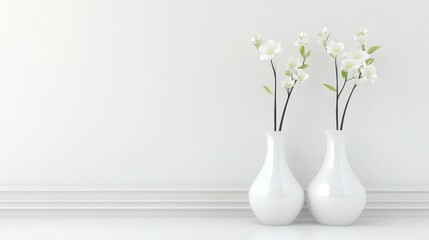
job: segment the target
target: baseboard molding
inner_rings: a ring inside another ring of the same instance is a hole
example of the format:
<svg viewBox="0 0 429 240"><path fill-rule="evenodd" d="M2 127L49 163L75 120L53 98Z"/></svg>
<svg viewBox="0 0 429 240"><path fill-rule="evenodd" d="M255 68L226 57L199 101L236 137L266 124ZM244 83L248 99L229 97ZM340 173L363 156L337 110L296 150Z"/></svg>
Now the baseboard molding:
<svg viewBox="0 0 429 240"><path fill-rule="evenodd" d="M196 187L186 186L154 187L124 186L0 186L0 217L38 217L42 216L81 217L253 217L247 199L248 187ZM362 217L429 217L429 186L366 186L368 200ZM300 217L310 217L305 205Z"/></svg>

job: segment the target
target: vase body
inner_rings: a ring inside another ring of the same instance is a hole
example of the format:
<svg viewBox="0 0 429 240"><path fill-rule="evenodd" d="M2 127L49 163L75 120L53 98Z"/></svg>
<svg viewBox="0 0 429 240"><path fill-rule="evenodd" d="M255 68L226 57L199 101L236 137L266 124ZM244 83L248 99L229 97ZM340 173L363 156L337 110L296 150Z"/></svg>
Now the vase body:
<svg viewBox="0 0 429 240"><path fill-rule="evenodd" d="M316 176L310 184L307 190L307 196L308 206L313 216L318 223L326 225L350 225L359 217L363 210L366 202L366 193L363 186L352 170L348 162L345 149L345 133L342 131L326 130L327 144L327 148L324 163Z"/></svg>
<svg viewBox="0 0 429 240"><path fill-rule="evenodd" d="M267 143L267 152L265 162L261 170L251 186L249 192L249 202L253 212L261 223L267 225L286 225L291 223L296 219L302 208L304 200L304 193L302 188L290 170L286 160L284 147L285 133L283 132L266 131Z"/></svg>

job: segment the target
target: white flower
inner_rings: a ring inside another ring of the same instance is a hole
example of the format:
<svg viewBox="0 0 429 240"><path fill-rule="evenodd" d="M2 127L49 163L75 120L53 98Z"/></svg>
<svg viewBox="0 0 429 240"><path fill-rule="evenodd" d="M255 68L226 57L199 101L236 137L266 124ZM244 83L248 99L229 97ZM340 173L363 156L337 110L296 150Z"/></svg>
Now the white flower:
<svg viewBox="0 0 429 240"><path fill-rule="evenodd" d="M373 65L364 65L361 69L362 77L358 79L357 78L356 84L365 84L369 81L373 83L374 83L377 78L376 69L377 68Z"/></svg>
<svg viewBox="0 0 429 240"><path fill-rule="evenodd" d="M354 35L354 39L358 45L362 45L366 44L369 40L369 33L368 29L365 28L364 30L362 27L358 33Z"/></svg>
<svg viewBox="0 0 429 240"><path fill-rule="evenodd" d="M375 82L376 78L377 80L376 67L373 65L367 65L363 67L362 78L365 78L372 82Z"/></svg>
<svg viewBox="0 0 429 240"><path fill-rule="evenodd" d="M356 60L363 63L371 56L366 52L362 50L358 49L357 49L355 50L354 50L345 54L348 58Z"/></svg>
<svg viewBox="0 0 429 240"><path fill-rule="evenodd" d="M298 37L298 38L295 43L296 46L303 46L307 45L309 41L308 34L301 32Z"/></svg>
<svg viewBox="0 0 429 240"><path fill-rule="evenodd" d="M254 36L249 40L251 41L253 45L258 46L259 46L263 39L262 38L261 34L258 34Z"/></svg>
<svg viewBox="0 0 429 240"><path fill-rule="evenodd" d="M301 69L298 69L296 72L296 76L295 76L297 80L302 82L308 79L309 78L309 74L305 72Z"/></svg>
<svg viewBox="0 0 429 240"><path fill-rule="evenodd" d="M286 63L285 64L287 70L295 70L299 68L302 64L301 60L299 58L289 57Z"/></svg>
<svg viewBox="0 0 429 240"><path fill-rule="evenodd" d="M328 35L327 27L325 26L322 30L322 31L318 33L318 41L320 42L324 42L326 39Z"/></svg>
<svg viewBox="0 0 429 240"><path fill-rule="evenodd" d="M263 42L258 49L260 52L261 53L260 58L262 60L269 60L273 59L275 55L282 52L281 45L279 42L276 42L272 40L268 40Z"/></svg>
<svg viewBox="0 0 429 240"><path fill-rule="evenodd" d="M295 84L296 83L292 80L284 80L286 81L282 81L282 88L289 89L291 89Z"/></svg>
<svg viewBox="0 0 429 240"><path fill-rule="evenodd" d="M348 58L343 60L342 59L341 66L342 71L346 71L349 75L350 76L351 76L355 75L358 71L358 70L361 66L361 62L355 59Z"/></svg>
<svg viewBox="0 0 429 240"><path fill-rule="evenodd" d="M332 41L331 40L327 46L326 45L327 52L334 56L335 57L341 53L344 49L344 44L340 42L338 43L336 43Z"/></svg>

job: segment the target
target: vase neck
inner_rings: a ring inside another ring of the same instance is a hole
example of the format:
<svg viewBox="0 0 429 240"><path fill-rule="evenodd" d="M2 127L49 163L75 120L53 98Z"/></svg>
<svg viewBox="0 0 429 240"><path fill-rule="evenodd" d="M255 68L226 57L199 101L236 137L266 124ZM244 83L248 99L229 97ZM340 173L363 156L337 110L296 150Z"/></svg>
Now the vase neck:
<svg viewBox="0 0 429 240"><path fill-rule="evenodd" d="M271 165L271 167L276 168L277 168L282 164L281 161L285 161L285 151L284 147L285 141L285 133L283 132L275 131L277 132L271 131L266 131L265 134L266 134L267 142L267 153L266 164Z"/></svg>
<svg viewBox="0 0 429 240"><path fill-rule="evenodd" d="M327 148L325 160L325 163L328 168L333 169L340 166L341 165L348 165L346 154L345 145L345 134L343 131L327 130L324 132L326 133L327 143Z"/></svg>
<svg viewBox="0 0 429 240"><path fill-rule="evenodd" d="M282 147L283 149L285 137L286 134L284 132L274 131L266 131L265 133L266 135L268 147L271 148Z"/></svg>

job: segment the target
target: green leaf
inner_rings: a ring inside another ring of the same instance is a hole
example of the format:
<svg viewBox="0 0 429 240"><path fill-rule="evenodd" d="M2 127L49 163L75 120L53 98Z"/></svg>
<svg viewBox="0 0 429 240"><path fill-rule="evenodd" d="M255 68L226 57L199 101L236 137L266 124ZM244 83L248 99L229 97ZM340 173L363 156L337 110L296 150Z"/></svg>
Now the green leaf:
<svg viewBox="0 0 429 240"><path fill-rule="evenodd" d="M373 63L375 59L374 58L370 58L366 60L365 61L367 65L369 65Z"/></svg>
<svg viewBox="0 0 429 240"><path fill-rule="evenodd" d="M301 55L304 59L306 55L305 54L305 46L301 46L299 50L300 55Z"/></svg>
<svg viewBox="0 0 429 240"><path fill-rule="evenodd" d="M306 59L307 58L310 56L311 52L310 50L309 50L306 55Z"/></svg>
<svg viewBox="0 0 429 240"><path fill-rule="evenodd" d="M331 34L332 33L329 33L326 38L323 42L323 45L326 49L327 43L328 41Z"/></svg>
<svg viewBox="0 0 429 240"><path fill-rule="evenodd" d="M347 77L347 71L342 71L341 74L344 79L348 78Z"/></svg>
<svg viewBox="0 0 429 240"><path fill-rule="evenodd" d="M368 54L372 54L374 52L381 47L379 46L375 46L371 47L368 51Z"/></svg>
<svg viewBox="0 0 429 240"><path fill-rule="evenodd" d="M271 90L268 86L264 85L263 86L263 87L266 91L267 93L272 94L273 94Z"/></svg>
<svg viewBox="0 0 429 240"><path fill-rule="evenodd" d="M299 68L300 69L304 69L308 67L310 65L306 64L302 64Z"/></svg>
<svg viewBox="0 0 429 240"><path fill-rule="evenodd" d="M336 92L336 88L328 84L323 84L325 87L332 91Z"/></svg>

